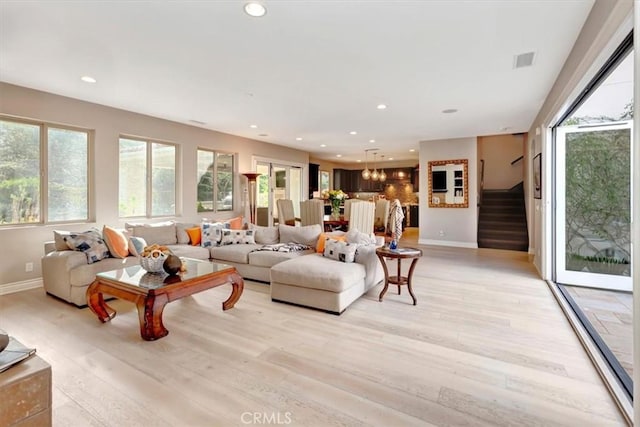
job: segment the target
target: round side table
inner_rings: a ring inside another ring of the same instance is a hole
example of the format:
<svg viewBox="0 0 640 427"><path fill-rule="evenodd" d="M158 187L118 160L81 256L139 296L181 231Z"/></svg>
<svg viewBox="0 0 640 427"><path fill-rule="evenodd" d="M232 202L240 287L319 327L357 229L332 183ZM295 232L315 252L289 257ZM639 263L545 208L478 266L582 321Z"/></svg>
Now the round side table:
<svg viewBox="0 0 640 427"><path fill-rule="evenodd" d="M385 284L379 296L379 301L381 302L391 283L398 286L398 295L401 295L401 286L406 285L413 300L413 305L417 305L417 300L413 292L411 283L413 272L418 260L422 255L422 250L414 248L398 248L394 250L384 247L376 249L376 254L382 265L385 276ZM393 259L397 259L397 275L393 276L389 276L389 272L385 258ZM402 276L401 271L401 263L402 259L411 259L412 262L407 276Z"/></svg>

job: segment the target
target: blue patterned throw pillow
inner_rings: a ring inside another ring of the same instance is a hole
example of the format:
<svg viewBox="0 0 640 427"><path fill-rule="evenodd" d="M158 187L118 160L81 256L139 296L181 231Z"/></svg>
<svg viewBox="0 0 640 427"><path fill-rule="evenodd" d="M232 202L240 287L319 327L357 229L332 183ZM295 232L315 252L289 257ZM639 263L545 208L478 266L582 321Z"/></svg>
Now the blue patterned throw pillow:
<svg viewBox="0 0 640 427"><path fill-rule="evenodd" d="M70 249L80 251L86 255L88 264L92 264L105 258L109 257L109 250L98 230L93 229L82 233L71 233L67 236L64 239Z"/></svg>

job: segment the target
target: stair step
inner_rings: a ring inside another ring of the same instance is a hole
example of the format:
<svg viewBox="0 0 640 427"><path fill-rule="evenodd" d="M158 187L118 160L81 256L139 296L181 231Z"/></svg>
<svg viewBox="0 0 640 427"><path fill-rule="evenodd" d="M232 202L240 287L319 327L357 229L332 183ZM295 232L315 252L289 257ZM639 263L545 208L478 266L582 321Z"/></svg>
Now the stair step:
<svg viewBox="0 0 640 427"><path fill-rule="evenodd" d="M528 234L526 230L502 229L483 229L478 231L478 238L483 237L491 238L496 237L496 238L513 239L519 239L519 240L528 238Z"/></svg>
<svg viewBox="0 0 640 427"><path fill-rule="evenodd" d="M500 239L478 239L478 247L483 248L504 249L509 250L524 251L528 251L528 243L522 242L515 242L507 241Z"/></svg>

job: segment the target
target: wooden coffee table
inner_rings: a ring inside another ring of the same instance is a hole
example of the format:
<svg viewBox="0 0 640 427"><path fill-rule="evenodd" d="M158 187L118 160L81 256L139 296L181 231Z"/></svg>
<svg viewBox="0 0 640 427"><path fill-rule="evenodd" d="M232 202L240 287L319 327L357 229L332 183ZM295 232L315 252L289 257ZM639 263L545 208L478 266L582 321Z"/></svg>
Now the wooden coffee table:
<svg viewBox="0 0 640 427"><path fill-rule="evenodd" d="M413 300L413 305L417 305L417 300L412 289L412 278L415 267L418 260L422 255L422 250L415 248L398 248L394 250L383 247L376 249L376 253L382 265L385 276L385 282L384 287L379 296L380 303L388 289L389 284L395 284L398 288L398 295L400 295L402 285L406 285ZM396 259L397 261L397 276L390 276L385 258ZM402 259L413 259L409 270L407 276L401 276L401 263Z"/></svg>
<svg viewBox="0 0 640 427"><path fill-rule="evenodd" d="M89 287L87 291L87 301L92 312L96 314L99 320L104 323L109 321L115 317L116 311L105 303L103 293L135 303L138 311L141 335L144 340L152 341L167 336L168 330L163 326L162 317L164 306L169 302L209 289L229 283L232 285L232 292L228 299L221 304L224 311L233 307L243 293L244 282L234 267L229 265L194 259L183 258L187 271L179 275L170 276L163 273L148 273L140 266L134 266L121 269L98 273L95 280Z"/></svg>

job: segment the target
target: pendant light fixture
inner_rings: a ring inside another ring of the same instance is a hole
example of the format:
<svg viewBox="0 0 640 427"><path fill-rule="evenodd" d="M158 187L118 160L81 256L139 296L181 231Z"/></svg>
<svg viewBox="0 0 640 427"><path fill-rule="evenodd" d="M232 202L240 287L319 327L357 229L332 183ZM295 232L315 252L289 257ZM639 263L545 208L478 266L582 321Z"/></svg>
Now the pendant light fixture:
<svg viewBox="0 0 640 427"><path fill-rule="evenodd" d="M374 181L378 181L379 178L379 174L376 168L376 157L377 153L375 151L374 154L374 168L372 173L371 174L371 179Z"/></svg>
<svg viewBox="0 0 640 427"><path fill-rule="evenodd" d="M365 168L362 172L362 178L366 180L369 180L371 176L371 173L369 169L368 170L367 155L369 150L365 150Z"/></svg>
<svg viewBox="0 0 640 427"><path fill-rule="evenodd" d="M380 182L384 182L386 180L387 176L385 172L384 171L384 167L383 163L384 159L384 155L381 155L381 163L382 165L381 170L379 176L379 180Z"/></svg>

